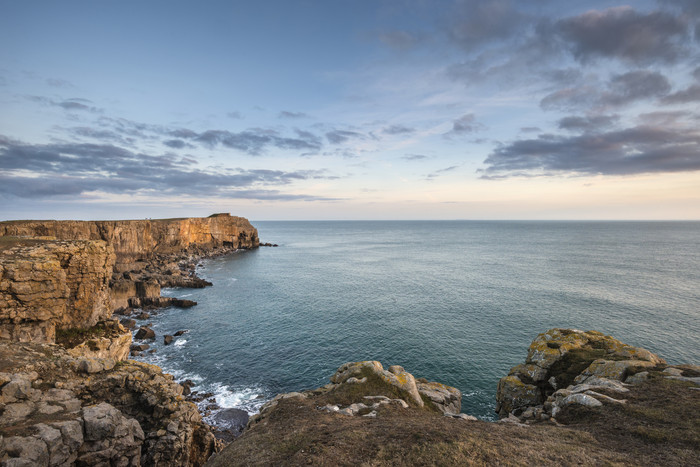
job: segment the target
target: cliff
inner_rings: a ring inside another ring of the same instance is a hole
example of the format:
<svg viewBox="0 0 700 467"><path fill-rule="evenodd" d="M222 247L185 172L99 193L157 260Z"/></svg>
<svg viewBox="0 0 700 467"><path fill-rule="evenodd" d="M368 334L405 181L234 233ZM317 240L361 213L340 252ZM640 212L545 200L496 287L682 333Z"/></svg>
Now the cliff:
<svg viewBox="0 0 700 467"><path fill-rule="evenodd" d="M140 259L150 258L154 255L167 255L185 251L200 252L222 247L229 247L241 249L254 248L259 245L258 232L247 219L226 214L216 214L206 218L193 218L145 220L95 221L29 221L10 221L0 222L0 236L31 237L53 237L59 240L102 240L112 246L116 254L116 262L117 270Z"/></svg>
<svg viewBox="0 0 700 467"><path fill-rule="evenodd" d="M114 250L103 241L71 241L25 240L14 238L0 238L0 338L18 341L53 342L56 329L75 328L87 328L111 316L111 306L108 286L115 260Z"/></svg>
<svg viewBox="0 0 700 467"><path fill-rule="evenodd" d="M396 365L385 371L379 362L359 362L343 364L331 378L331 383L315 390L278 395L253 416L242 435L209 460L207 467L274 465L363 465L384 466L407 465L695 465L700 457L700 365L669 365L654 353L624 343L598 332L567 329L553 329L538 336L530 346L526 362L513 368L498 386L498 408L503 419L498 422L481 421L460 412L458 392L455 388L417 378Z"/></svg>

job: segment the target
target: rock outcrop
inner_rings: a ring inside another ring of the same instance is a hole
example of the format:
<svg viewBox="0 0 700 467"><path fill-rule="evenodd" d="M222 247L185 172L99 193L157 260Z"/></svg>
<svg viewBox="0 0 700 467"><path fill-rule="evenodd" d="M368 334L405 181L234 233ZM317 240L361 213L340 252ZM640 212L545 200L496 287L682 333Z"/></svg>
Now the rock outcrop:
<svg viewBox="0 0 700 467"><path fill-rule="evenodd" d="M78 240L74 241L25 240L13 238L4 238L0 250L0 338L18 341L53 342L56 329L77 328L87 328L111 316L112 311L109 293L109 284L115 259L113 249L103 241Z"/></svg>
<svg viewBox="0 0 700 467"><path fill-rule="evenodd" d="M460 414L462 393L457 389L437 382L429 382L423 378L417 379L398 365L391 366L386 371L379 361L361 361L344 363L330 379L331 383L313 390L280 394L262 406L259 413L250 418L248 427L263 420L273 412L281 400L292 399L304 399L322 396L325 403L320 409L325 411L350 416L376 417L379 409L387 405L394 405L406 409L413 407L465 419L476 419L465 414Z"/></svg>
<svg viewBox="0 0 700 467"><path fill-rule="evenodd" d="M625 404L624 396L629 390L626 384L642 381L649 370L661 370L667 367L665 360L645 349L628 345L597 331L582 331L570 329L553 329L537 336L530 346L525 363L513 367L508 375L500 380L498 385L496 410L501 418L512 417L521 420L547 420L556 416L563 407L574 405L589 407L599 407L605 404Z"/></svg>
<svg viewBox="0 0 700 467"><path fill-rule="evenodd" d="M182 387L156 366L130 361L117 363L113 360L75 357L58 345L42 344L22 344L0 341L0 463L4 466L54 466L65 465L196 466L203 465L211 454L220 447L209 426L203 423L195 405L183 399Z"/></svg>
<svg viewBox="0 0 700 467"><path fill-rule="evenodd" d="M192 252L211 250L220 247L229 247L241 249L254 248L259 245L258 232L247 219L226 214L215 214L206 218L193 218L145 220L99 221L12 221L0 222L0 236L35 237L53 237L59 240L103 240L113 247L116 254L116 266L118 272L141 259L148 258L158 254L168 255L188 250Z"/></svg>

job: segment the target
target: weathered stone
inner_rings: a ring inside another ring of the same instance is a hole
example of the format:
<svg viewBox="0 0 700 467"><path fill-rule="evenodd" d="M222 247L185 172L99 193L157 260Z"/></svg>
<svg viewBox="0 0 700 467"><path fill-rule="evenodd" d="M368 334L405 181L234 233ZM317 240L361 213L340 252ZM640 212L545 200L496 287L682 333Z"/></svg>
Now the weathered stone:
<svg viewBox="0 0 700 467"><path fill-rule="evenodd" d="M16 246L0 251L3 266L0 272L0 338L18 341L54 342L56 328L86 328L109 316L111 309L109 298L109 281L115 259L114 250L103 241L89 241L70 239L73 241L53 241L45 240L29 242L18 239Z"/></svg>
<svg viewBox="0 0 700 467"><path fill-rule="evenodd" d="M625 379L625 383L630 384L638 384L643 382L649 379L649 372L645 371L644 371L637 373L628 377Z"/></svg>
<svg viewBox="0 0 700 467"><path fill-rule="evenodd" d="M416 385L419 393L426 398L430 400L435 407L441 412L447 414L458 414L461 410L461 402L462 394L458 389L435 382L417 382Z"/></svg>
<svg viewBox="0 0 700 467"><path fill-rule="evenodd" d="M28 461L30 464L14 463L14 465L21 465L41 466L48 465L49 461L49 452L45 442L34 437L19 437L17 436L4 439L3 447L9 458L18 458L24 461ZM5 461L2 463L5 465ZM7 465L13 465L9 463Z"/></svg>
<svg viewBox="0 0 700 467"><path fill-rule="evenodd" d="M331 378L331 382L338 384L342 383L352 377L359 378L371 375L375 375L387 384L393 386L406 393L409 400L414 404L422 408L424 403L417 389L414 377L399 366L390 367L394 372L384 370L380 362L374 361L363 361L361 362L350 362L341 366Z"/></svg>
<svg viewBox="0 0 700 467"><path fill-rule="evenodd" d="M168 345L173 342L174 337L171 335L164 335L164 345Z"/></svg>
<svg viewBox="0 0 700 467"><path fill-rule="evenodd" d="M516 410L525 408L529 406L541 404L543 401L542 395L536 386L524 383L516 376L508 376L501 379L498 384L497 393L497 407L496 409L500 416L504 417Z"/></svg>
<svg viewBox="0 0 700 467"><path fill-rule="evenodd" d="M633 373L637 370L645 368L653 368L656 364L652 362L639 360L630 360L614 361L599 359L594 361L578 376L574 380L575 384L579 384L586 381L589 377L594 376L620 381L624 381L628 374Z"/></svg>
<svg viewBox="0 0 700 467"><path fill-rule="evenodd" d="M155 339L155 333L151 328L141 326L135 335L135 339Z"/></svg>

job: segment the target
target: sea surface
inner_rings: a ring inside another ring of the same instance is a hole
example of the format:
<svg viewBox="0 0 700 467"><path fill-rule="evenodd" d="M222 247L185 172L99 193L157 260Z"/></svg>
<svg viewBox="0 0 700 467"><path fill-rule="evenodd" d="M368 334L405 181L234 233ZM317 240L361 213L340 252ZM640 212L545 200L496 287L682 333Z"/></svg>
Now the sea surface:
<svg viewBox="0 0 700 467"><path fill-rule="evenodd" d="M672 363L700 363L700 222L627 222L321 221L317 222L253 222L262 240L279 244L278 248L261 248L203 261L197 274L215 284L207 289L166 289L163 294L198 301L192 309L165 309L152 318L157 352L143 358L160 366L179 380L192 379L200 391L214 392L219 406L242 408L252 413L278 393L321 387L341 364L349 361L378 360L386 367L397 363L416 376L458 387L463 393L463 412L493 421L497 381L513 366L524 361L529 343L540 333L554 327L600 330L627 343L655 351ZM190 331L164 347L161 336L185 329Z"/></svg>

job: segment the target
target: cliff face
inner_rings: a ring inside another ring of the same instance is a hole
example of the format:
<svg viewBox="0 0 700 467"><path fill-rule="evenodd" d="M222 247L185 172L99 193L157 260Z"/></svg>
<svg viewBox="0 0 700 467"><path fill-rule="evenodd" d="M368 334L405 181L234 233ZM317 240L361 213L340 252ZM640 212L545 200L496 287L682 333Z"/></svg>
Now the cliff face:
<svg viewBox="0 0 700 467"><path fill-rule="evenodd" d="M29 241L5 238L0 246L0 338L18 341L53 342L55 337L55 329L90 327L111 315L111 305L109 293L109 284L115 259L114 250L103 241Z"/></svg>
<svg viewBox="0 0 700 467"><path fill-rule="evenodd" d="M190 249L206 250L225 246L237 248L254 248L259 245L258 232L247 219L226 214L216 214L206 218L193 218L146 220L100 221L12 221L0 222L0 236L37 237L54 237L59 240L103 240L114 248L118 268L123 264L128 264L142 258L149 258L155 254L171 254Z"/></svg>

